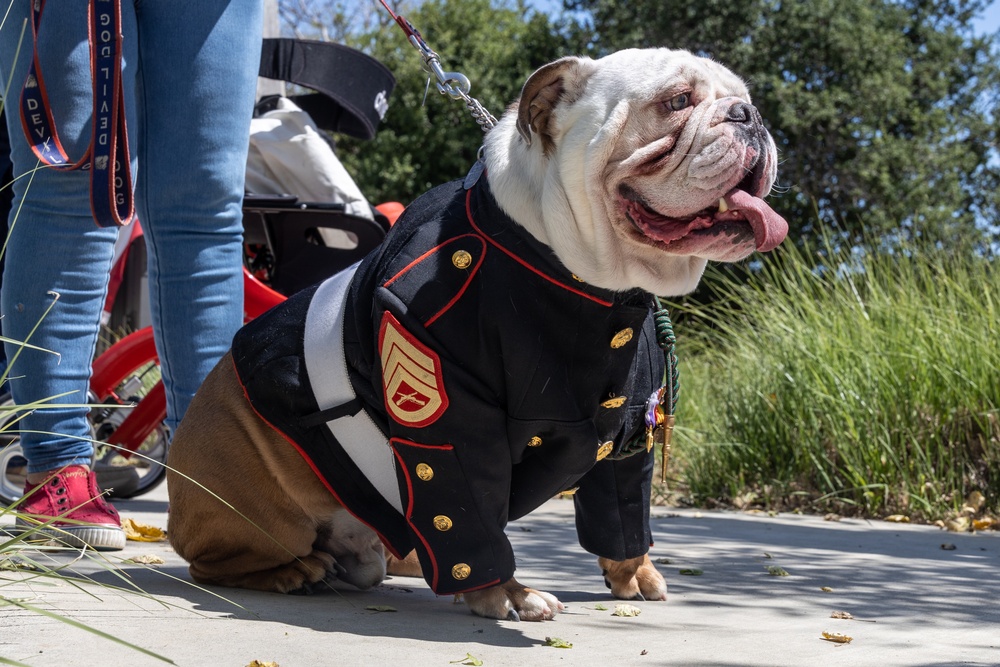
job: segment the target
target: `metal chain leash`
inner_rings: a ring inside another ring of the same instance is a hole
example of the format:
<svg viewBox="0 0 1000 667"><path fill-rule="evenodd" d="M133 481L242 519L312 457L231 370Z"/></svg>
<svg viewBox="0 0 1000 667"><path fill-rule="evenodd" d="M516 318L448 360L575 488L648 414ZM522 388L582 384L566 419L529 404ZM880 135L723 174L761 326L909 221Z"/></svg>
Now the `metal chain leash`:
<svg viewBox="0 0 1000 667"><path fill-rule="evenodd" d="M394 13L385 0L379 0L383 6L393 19L402 29L410 42L419 52L424 62L425 68L436 78L436 86L439 92L455 99L463 101L473 118L483 131L487 132L497 124L497 119L475 98L470 96L471 82L465 75L459 72L450 72L443 69L439 55L428 46L417 29L404 17Z"/></svg>

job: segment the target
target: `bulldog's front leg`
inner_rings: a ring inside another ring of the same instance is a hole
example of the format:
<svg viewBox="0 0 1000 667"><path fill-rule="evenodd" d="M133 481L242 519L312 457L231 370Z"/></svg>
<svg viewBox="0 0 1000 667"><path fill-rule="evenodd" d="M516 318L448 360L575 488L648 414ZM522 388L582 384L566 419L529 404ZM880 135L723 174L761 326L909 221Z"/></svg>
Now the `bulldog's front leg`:
<svg viewBox="0 0 1000 667"><path fill-rule="evenodd" d="M473 613L484 617L505 620L543 621L553 619L556 613L564 611L564 606L554 595L526 587L511 577L506 583L480 590L464 593L464 599Z"/></svg>
<svg viewBox="0 0 1000 667"><path fill-rule="evenodd" d="M647 554L642 556L622 561L617 561L605 558L599 558L598 563L602 570L606 584L616 598L631 600L667 600L667 587L663 576L656 570Z"/></svg>

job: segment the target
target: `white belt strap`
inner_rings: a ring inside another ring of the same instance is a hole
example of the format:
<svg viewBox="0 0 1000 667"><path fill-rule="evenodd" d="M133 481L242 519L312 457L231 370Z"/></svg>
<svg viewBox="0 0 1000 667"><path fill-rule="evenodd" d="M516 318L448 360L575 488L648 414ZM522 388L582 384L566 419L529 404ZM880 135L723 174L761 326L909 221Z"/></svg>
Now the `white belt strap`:
<svg viewBox="0 0 1000 667"><path fill-rule="evenodd" d="M321 411L348 403L356 398L349 380L343 342L343 331L347 292L358 265L357 263L325 281L317 288L307 313L304 336L304 352L306 368L311 388ZM391 506L402 514L402 503L397 483L394 454L385 437L363 409L355 415L342 417L329 421L325 425L368 480Z"/></svg>

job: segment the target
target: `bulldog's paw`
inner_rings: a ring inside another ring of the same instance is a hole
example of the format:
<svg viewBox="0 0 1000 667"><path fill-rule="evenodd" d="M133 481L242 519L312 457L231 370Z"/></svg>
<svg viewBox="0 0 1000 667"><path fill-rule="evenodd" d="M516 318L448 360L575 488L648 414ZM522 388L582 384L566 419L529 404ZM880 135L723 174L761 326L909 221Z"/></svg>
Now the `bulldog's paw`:
<svg viewBox="0 0 1000 667"><path fill-rule="evenodd" d="M403 559L399 559L391 554L386 554L386 566L387 574L392 576L409 577L422 577L423 575L421 566L418 559L416 551L412 549Z"/></svg>
<svg viewBox="0 0 1000 667"><path fill-rule="evenodd" d="M307 595L326 588L330 582L335 581L343 570L332 555L324 551L313 550L310 554L272 571L274 589L280 592L296 595Z"/></svg>
<svg viewBox="0 0 1000 667"><path fill-rule="evenodd" d="M480 616L502 620L525 621L541 621L553 619L555 614L564 611L564 606L556 597L548 593L525 587L512 578L503 584L480 590L465 593L464 598L471 611Z"/></svg>
<svg viewBox="0 0 1000 667"><path fill-rule="evenodd" d="M616 561L605 558L598 559L606 585L616 598L631 600L667 600L667 587L663 576L655 569L648 555L620 561Z"/></svg>

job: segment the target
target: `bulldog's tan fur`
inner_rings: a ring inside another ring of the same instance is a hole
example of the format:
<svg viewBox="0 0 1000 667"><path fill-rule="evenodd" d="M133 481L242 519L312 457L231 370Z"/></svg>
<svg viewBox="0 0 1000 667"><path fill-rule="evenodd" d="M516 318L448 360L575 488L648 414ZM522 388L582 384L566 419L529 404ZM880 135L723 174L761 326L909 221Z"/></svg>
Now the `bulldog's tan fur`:
<svg viewBox="0 0 1000 667"><path fill-rule="evenodd" d="M684 52L661 49L618 52L601 60L566 58L541 68L526 83L520 100L486 137L488 176L494 196L506 213L552 249L569 270L588 283L611 290L643 289L662 296L683 294L695 288L708 260L733 261L776 246L785 235L785 223L761 201L775 181L776 147L762 125L742 81L720 64ZM170 539L178 553L191 563L190 573L198 582L285 592L306 591L334 577L365 589L379 583L387 573L386 555L374 532L347 513L290 444L252 412L227 355L207 379L176 433L169 457ZM564 608L555 597L510 581L464 595L474 613L497 619L546 620ZM666 600L666 585L647 555L621 562L600 559L599 565L613 596L624 599ZM403 559L388 558L388 572L418 577L421 568L412 554ZM203 490L202 485L224 499L231 508Z"/></svg>

